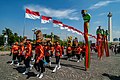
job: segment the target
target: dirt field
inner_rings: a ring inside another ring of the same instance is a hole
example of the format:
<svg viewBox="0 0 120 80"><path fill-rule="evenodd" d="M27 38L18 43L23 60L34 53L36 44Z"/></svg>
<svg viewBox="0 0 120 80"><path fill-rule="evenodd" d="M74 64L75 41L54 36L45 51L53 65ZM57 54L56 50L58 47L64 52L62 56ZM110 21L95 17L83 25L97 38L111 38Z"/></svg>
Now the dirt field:
<svg viewBox="0 0 120 80"><path fill-rule="evenodd" d="M71 61L68 61L64 59L61 59L61 64L62 68L55 73L52 73L52 71L55 65L54 62L55 64L55 58L52 58L52 67L48 68L46 68L46 70L44 74L44 76L41 80L116 80L120 80L120 54L114 55L114 53L110 52L110 57L107 57L106 59L105 55L101 61L97 59L97 57L96 53L92 53L91 56L91 65L89 70L88 71L84 71L84 61L78 62L76 62L76 59L72 59ZM23 73L25 69L23 64L22 66L21 64L18 68L16 65L12 65L12 67L9 62L10 60L11 62L11 56L7 55L9 52L5 51L6 52L0 52L0 80L27 80L25 79L32 80L40 80L39 78L36 77L36 73L34 72L36 72L34 68L30 71L28 75L22 75L22 71Z"/></svg>

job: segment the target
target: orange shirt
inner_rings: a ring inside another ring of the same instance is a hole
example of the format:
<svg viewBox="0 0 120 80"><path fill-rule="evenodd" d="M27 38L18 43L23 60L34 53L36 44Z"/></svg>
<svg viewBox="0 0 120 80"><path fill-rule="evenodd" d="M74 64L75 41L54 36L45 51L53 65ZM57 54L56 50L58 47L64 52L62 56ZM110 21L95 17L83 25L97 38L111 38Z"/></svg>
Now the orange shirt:
<svg viewBox="0 0 120 80"><path fill-rule="evenodd" d="M58 46L55 46L55 56L62 56L62 50L60 45L56 45Z"/></svg>
<svg viewBox="0 0 120 80"><path fill-rule="evenodd" d="M37 57L35 58L38 60L42 60L44 57L44 49L42 45L38 45L40 46L37 46L35 50L36 50Z"/></svg>
<svg viewBox="0 0 120 80"><path fill-rule="evenodd" d="M71 54L72 52L72 47L68 46L70 47L67 47L66 52L67 54Z"/></svg>
<svg viewBox="0 0 120 80"><path fill-rule="evenodd" d="M80 54L82 50L80 47L77 47L77 49L76 54Z"/></svg>
<svg viewBox="0 0 120 80"><path fill-rule="evenodd" d="M19 46L17 45L13 45L12 48L12 50L11 50L13 54L18 54L19 52Z"/></svg>
<svg viewBox="0 0 120 80"><path fill-rule="evenodd" d="M19 47L20 51L20 53L18 54L23 55L24 50L24 46L23 45Z"/></svg>
<svg viewBox="0 0 120 80"><path fill-rule="evenodd" d="M44 49L45 56L50 56L49 50L49 46L45 46Z"/></svg>
<svg viewBox="0 0 120 80"><path fill-rule="evenodd" d="M54 52L54 46L52 46L51 49L52 52Z"/></svg>
<svg viewBox="0 0 120 80"><path fill-rule="evenodd" d="M31 44L27 44L26 49L24 50L26 50L25 54L25 58L31 57L32 55L32 45Z"/></svg>

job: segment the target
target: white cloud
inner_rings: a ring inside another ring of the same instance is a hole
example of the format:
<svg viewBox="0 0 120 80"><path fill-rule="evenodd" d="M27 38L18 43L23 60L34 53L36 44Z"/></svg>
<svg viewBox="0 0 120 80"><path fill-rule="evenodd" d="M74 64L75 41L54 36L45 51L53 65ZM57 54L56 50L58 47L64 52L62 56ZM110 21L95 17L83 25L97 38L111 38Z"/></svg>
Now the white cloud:
<svg viewBox="0 0 120 80"><path fill-rule="evenodd" d="M92 23L96 24L100 24L102 22L98 21L96 21Z"/></svg>
<svg viewBox="0 0 120 80"><path fill-rule="evenodd" d="M113 38L120 38L120 31L112 31L113 33L112 37L113 35Z"/></svg>
<svg viewBox="0 0 120 80"><path fill-rule="evenodd" d="M97 3L90 7L89 8L90 10L95 9L102 8L100 7L106 6L111 3L118 2L120 1L120 0L109 0L105 1L101 1Z"/></svg>
<svg viewBox="0 0 120 80"><path fill-rule="evenodd" d="M38 28L38 30L48 30L50 28L43 27L42 28Z"/></svg>
<svg viewBox="0 0 120 80"><path fill-rule="evenodd" d="M79 13L76 11L78 10L72 9L58 10L44 7L37 5L27 5L25 6L24 7L24 8L28 8L32 10L39 11L41 15L46 15L47 16L54 17L62 19L66 19L75 20L79 20Z"/></svg>
<svg viewBox="0 0 120 80"><path fill-rule="evenodd" d="M104 13L100 13L99 16L107 15L109 13L105 12Z"/></svg>

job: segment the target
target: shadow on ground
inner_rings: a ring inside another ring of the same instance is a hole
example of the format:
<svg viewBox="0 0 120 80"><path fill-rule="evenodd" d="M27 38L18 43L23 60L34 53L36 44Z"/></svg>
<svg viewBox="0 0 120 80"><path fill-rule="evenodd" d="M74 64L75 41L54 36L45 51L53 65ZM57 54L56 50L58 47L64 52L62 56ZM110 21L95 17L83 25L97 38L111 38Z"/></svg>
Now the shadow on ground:
<svg viewBox="0 0 120 80"><path fill-rule="evenodd" d="M83 67L75 65L69 64L65 64L61 63L62 66L69 67L76 69L82 70L85 71L85 67Z"/></svg>
<svg viewBox="0 0 120 80"><path fill-rule="evenodd" d="M22 66L14 68L12 69L15 69L19 72L17 73L21 73L21 74L25 71L25 67L20 67ZM26 79L29 79L31 77L36 77L36 74L34 72L30 72L25 75L27 75Z"/></svg>
<svg viewBox="0 0 120 80"><path fill-rule="evenodd" d="M120 80L120 76L115 76L110 74L104 73L102 75L107 77L111 80Z"/></svg>

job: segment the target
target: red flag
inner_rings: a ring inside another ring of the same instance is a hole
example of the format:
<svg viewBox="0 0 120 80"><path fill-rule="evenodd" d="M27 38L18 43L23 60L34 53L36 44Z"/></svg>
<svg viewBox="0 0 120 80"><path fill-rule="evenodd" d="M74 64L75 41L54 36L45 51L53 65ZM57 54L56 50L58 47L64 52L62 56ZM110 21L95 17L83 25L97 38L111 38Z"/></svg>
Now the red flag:
<svg viewBox="0 0 120 80"><path fill-rule="evenodd" d="M63 26L62 22L57 20L53 20L53 25L54 23L56 28L57 27Z"/></svg>
<svg viewBox="0 0 120 80"><path fill-rule="evenodd" d="M40 19L40 15L39 12L36 12L31 10L27 8L26 9L25 18L34 19Z"/></svg>
<svg viewBox="0 0 120 80"><path fill-rule="evenodd" d="M41 23L49 23L52 18L53 17L42 16L41 19Z"/></svg>

